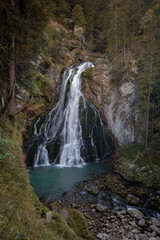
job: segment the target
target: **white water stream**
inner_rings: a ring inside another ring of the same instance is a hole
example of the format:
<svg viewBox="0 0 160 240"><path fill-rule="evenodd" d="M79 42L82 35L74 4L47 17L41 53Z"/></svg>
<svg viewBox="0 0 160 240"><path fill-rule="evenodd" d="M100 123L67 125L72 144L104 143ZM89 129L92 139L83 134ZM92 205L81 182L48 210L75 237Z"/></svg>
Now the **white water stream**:
<svg viewBox="0 0 160 240"><path fill-rule="evenodd" d="M95 107L86 100L81 90L81 74L85 69L95 67L91 62L86 62L70 68L64 72L60 93L59 101L55 107L49 112L42 115L34 125L34 133L38 140L37 148L35 152L34 161L34 167L43 165L45 166L57 163L61 166L82 166L87 161L99 161L102 154L102 158L111 151L111 150L107 143L105 136L105 130L98 111ZM98 146L96 145L95 141L98 141ZM89 119L92 119L92 121L88 123ZM98 154L98 151L103 153Z"/></svg>

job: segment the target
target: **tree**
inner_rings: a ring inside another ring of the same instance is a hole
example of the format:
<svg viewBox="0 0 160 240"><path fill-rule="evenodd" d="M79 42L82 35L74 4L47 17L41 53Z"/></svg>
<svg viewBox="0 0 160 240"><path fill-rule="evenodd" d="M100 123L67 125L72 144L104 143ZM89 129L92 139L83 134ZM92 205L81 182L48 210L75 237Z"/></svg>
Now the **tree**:
<svg viewBox="0 0 160 240"><path fill-rule="evenodd" d="M155 73L153 65L153 61L155 52L155 36L154 32L155 26L153 10L149 9L142 18L141 21L141 28L142 28L144 32L142 38L147 50L146 51L143 57L140 68L139 79L139 90L140 92L139 103L138 105L141 112L141 113L146 120L145 125L145 144L146 150L148 147L148 139L149 131L150 117L151 99L151 95L155 79Z"/></svg>
<svg viewBox="0 0 160 240"><path fill-rule="evenodd" d="M85 27L86 23L85 18L82 7L79 5L77 5L73 8L72 13L72 18L74 22L74 24L80 27L86 28Z"/></svg>
<svg viewBox="0 0 160 240"><path fill-rule="evenodd" d="M24 78L27 74L31 72L35 66L34 63L39 56L41 49L41 43L43 43L43 30L48 20L51 13L51 0L46 0L45 2L42 0L20 0L1 0L0 4L0 22L2 27L0 31L1 40L0 43L1 48L0 50L2 55L0 59L1 81L6 88L5 92L9 91L8 92L8 97L6 97L4 106L1 110L1 115L8 110L8 114L11 120L12 124L14 123L15 103L14 105L15 97L15 86L16 82L22 84L27 85ZM5 95L7 96L7 92Z"/></svg>

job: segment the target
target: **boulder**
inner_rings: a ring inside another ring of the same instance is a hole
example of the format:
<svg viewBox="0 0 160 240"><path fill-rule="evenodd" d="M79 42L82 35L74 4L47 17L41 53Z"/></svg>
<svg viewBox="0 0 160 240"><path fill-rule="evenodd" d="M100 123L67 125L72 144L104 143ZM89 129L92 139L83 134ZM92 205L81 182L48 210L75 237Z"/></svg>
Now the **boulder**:
<svg viewBox="0 0 160 240"><path fill-rule="evenodd" d="M154 231L158 234L160 234L160 228L159 228L155 225L150 225L150 229L153 231Z"/></svg>
<svg viewBox="0 0 160 240"><path fill-rule="evenodd" d="M52 212L47 212L46 217L46 223L51 223L52 217Z"/></svg>
<svg viewBox="0 0 160 240"><path fill-rule="evenodd" d="M130 216L139 220L143 218L144 218L143 212L142 214L138 209L130 209L132 210L128 210L128 213Z"/></svg>
<svg viewBox="0 0 160 240"><path fill-rule="evenodd" d="M97 204L96 206L96 210L99 212L104 212L109 209L108 208L108 207L104 205L100 204Z"/></svg>
<svg viewBox="0 0 160 240"><path fill-rule="evenodd" d="M140 200L139 198L134 196L135 195L129 194L128 194L126 198L126 200L127 204L137 206L139 204Z"/></svg>
<svg viewBox="0 0 160 240"><path fill-rule="evenodd" d="M153 225L157 225L155 226L160 227L160 221L157 219L153 217L150 219L150 223Z"/></svg>
<svg viewBox="0 0 160 240"><path fill-rule="evenodd" d="M144 227L146 223L145 219L140 219L142 220L139 220L138 224L140 227Z"/></svg>
<svg viewBox="0 0 160 240"><path fill-rule="evenodd" d="M97 196L99 192L99 191L98 187L94 186L88 186L88 193L92 195Z"/></svg>
<svg viewBox="0 0 160 240"><path fill-rule="evenodd" d="M143 234L140 234L139 236L139 240L148 240L149 239L147 235Z"/></svg>

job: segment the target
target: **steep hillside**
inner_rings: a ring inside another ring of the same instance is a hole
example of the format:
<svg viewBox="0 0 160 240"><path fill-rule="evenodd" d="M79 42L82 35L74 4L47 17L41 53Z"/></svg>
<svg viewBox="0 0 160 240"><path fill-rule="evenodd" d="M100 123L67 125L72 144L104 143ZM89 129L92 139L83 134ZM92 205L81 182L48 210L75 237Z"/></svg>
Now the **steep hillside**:
<svg viewBox="0 0 160 240"><path fill-rule="evenodd" d="M60 216L60 212L58 212L53 208L52 212L40 203L39 199L35 195L30 185L28 173L26 170L24 156L22 150L22 137L17 127L13 127L7 120L6 125L8 126L0 130L0 169L1 167L0 181L0 239L5 240L19 240L17 239L26 240L40 239L53 240L61 240L62 238L65 240L81 240L83 239L94 240L94 239L88 230L87 224L83 216L75 210L75 212L68 214L68 222L65 222ZM76 213L76 219L79 219L78 222L74 221ZM83 234L81 234L82 228L83 230Z"/></svg>

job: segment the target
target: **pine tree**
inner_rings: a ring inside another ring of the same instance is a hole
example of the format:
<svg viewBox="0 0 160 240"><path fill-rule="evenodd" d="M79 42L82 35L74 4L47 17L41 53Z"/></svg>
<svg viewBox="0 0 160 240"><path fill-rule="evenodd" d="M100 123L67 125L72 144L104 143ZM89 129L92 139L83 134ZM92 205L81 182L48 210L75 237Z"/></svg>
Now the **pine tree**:
<svg viewBox="0 0 160 240"><path fill-rule="evenodd" d="M147 49L143 57L143 59L141 63L141 67L139 75L139 90L140 92L139 103L138 105L141 113L146 120L145 125L145 144L146 150L148 147L148 140L149 132L150 118L151 98L151 96L155 79L155 73L154 69L153 62L155 51L155 38L154 29L155 25L154 18L153 10L151 9L150 8L142 18L141 21L141 28L142 28L144 32L143 37L143 41L147 48Z"/></svg>
<svg viewBox="0 0 160 240"><path fill-rule="evenodd" d="M74 22L74 24L80 27L86 28L85 27L86 23L85 18L82 7L79 5L77 5L73 8L72 13L72 18Z"/></svg>
<svg viewBox="0 0 160 240"><path fill-rule="evenodd" d="M29 1L21 0L1 0L0 4L0 22L2 26L0 33L1 37L1 48L0 69L2 73L1 82L6 88L6 92L9 92L4 95L9 95L2 107L0 116L7 110L12 123L14 123L15 103L14 105L15 97L15 86L16 82L26 85L24 77L27 73L32 71L34 66L33 62L38 58L41 50L41 44L38 44L43 42L43 30L46 24L51 13L51 0L42 1L44 0L27 0Z"/></svg>

